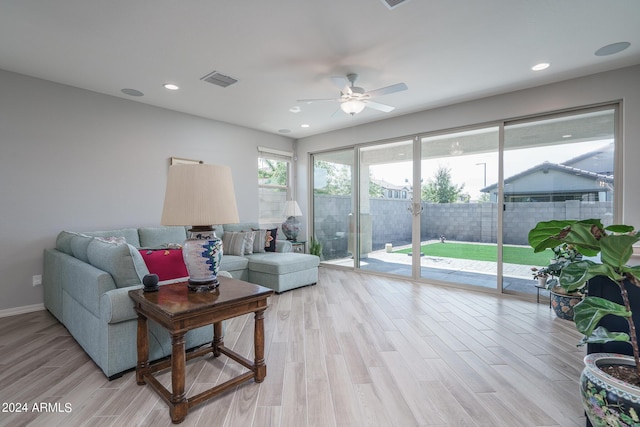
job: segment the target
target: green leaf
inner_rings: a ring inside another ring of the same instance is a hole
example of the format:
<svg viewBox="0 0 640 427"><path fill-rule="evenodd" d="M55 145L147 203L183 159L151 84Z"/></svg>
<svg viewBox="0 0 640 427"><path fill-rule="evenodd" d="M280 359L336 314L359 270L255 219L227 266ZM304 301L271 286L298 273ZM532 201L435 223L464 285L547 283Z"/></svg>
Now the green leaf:
<svg viewBox="0 0 640 427"><path fill-rule="evenodd" d="M594 330L590 336L585 336L578 345L579 346L589 343L605 343L613 341L628 342L630 343L630 338L628 334L619 332L610 332L605 327L599 326Z"/></svg>
<svg viewBox="0 0 640 427"><path fill-rule="evenodd" d="M609 314L622 317L631 317L632 313L626 310L624 306L602 298L596 297L587 297L574 307L574 319L577 329L586 336L591 336L599 321L605 316Z"/></svg>
<svg viewBox="0 0 640 427"><path fill-rule="evenodd" d="M619 224L615 224L606 227L605 230L610 231L614 233L629 233L635 230L633 226Z"/></svg>
<svg viewBox="0 0 640 427"><path fill-rule="evenodd" d="M640 265L636 265L638 266L624 266L620 269L622 273L627 273L632 275L636 277L636 278L640 278Z"/></svg>
<svg viewBox="0 0 640 427"><path fill-rule="evenodd" d="M637 242L640 238L639 234L624 234L622 235L608 235L600 240L601 254L601 260L603 263L611 265L618 268L624 266L628 261L633 253L632 245Z"/></svg>
<svg viewBox="0 0 640 427"><path fill-rule="evenodd" d="M529 232L528 237L529 244L534 250L535 253L540 252L548 248L553 248L561 244L563 242L557 238L559 234L567 227L575 223L575 221L567 220L553 220L549 221L540 222Z"/></svg>
<svg viewBox="0 0 640 427"><path fill-rule="evenodd" d="M588 223L576 223L571 226L567 235L563 238L563 242L573 245L577 248L580 253L587 256L595 256L600 250L600 244L594 235L592 229L596 225Z"/></svg>
<svg viewBox="0 0 640 427"><path fill-rule="evenodd" d="M566 243L575 246L580 253L586 256L596 256L600 250L599 240L594 236L593 231L601 230L602 235L604 233L600 220L590 219L581 221L569 220L556 220L539 222L534 229L530 230L528 237L529 244L534 250L534 252L540 252L548 248L554 248L562 243Z"/></svg>
<svg viewBox="0 0 640 427"><path fill-rule="evenodd" d="M568 264L565 268L562 269L559 280L562 287L569 292L581 287L589 278L589 271L590 267L598 265L589 260L583 260Z"/></svg>
<svg viewBox="0 0 640 427"><path fill-rule="evenodd" d="M582 260L570 263L562 269L559 280L559 284L566 290L570 292L582 287L586 281L594 277L601 276L606 276L615 281L623 280L623 277L619 274L610 266L603 264L596 263L590 260Z"/></svg>

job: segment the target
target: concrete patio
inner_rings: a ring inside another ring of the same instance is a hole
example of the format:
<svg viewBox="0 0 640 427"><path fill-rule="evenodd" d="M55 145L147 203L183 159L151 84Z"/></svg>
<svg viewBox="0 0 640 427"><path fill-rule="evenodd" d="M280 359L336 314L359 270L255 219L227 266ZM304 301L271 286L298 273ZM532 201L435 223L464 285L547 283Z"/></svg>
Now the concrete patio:
<svg viewBox="0 0 640 427"><path fill-rule="evenodd" d="M495 289L496 285L496 263L492 262L429 256L421 256L421 278L471 285ZM412 256L402 253L388 252L383 249L370 252L367 257L361 259L360 264L362 270L381 272L407 277L411 277L412 273L411 268ZM532 278L531 265L505 264L503 266L503 286L504 290L529 294L536 294L537 289ZM342 258L325 262L332 264L353 266L352 258L346 259ZM410 245L392 247L393 251L410 248ZM423 244L438 243L432 240L420 243Z"/></svg>

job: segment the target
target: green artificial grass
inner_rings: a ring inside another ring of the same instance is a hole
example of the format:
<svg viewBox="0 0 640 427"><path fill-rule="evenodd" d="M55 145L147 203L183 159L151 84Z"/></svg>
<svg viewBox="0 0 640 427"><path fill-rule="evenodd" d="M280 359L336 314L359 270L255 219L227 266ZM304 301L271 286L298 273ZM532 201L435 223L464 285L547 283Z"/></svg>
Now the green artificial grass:
<svg viewBox="0 0 640 427"><path fill-rule="evenodd" d="M438 242L421 246L421 252L426 256L434 256L446 258L451 258L497 262L497 246L489 244L473 244L448 242L442 243ZM503 263L526 265L539 267L548 265L550 259L554 256L553 252L549 249L539 253L534 253L532 248L528 247L523 247L503 246ZM411 248L394 251L396 253L411 253Z"/></svg>

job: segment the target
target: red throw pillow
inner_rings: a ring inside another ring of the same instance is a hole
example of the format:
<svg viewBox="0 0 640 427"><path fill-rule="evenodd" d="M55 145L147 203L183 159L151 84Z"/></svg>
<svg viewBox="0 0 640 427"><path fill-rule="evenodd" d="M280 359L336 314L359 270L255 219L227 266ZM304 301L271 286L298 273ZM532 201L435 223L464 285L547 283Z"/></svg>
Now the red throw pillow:
<svg viewBox="0 0 640 427"><path fill-rule="evenodd" d="M182 250L180 249L157 249L155 250L141 249L140 252L150 273L158 275L160 281L170 280L179 278L188 277L188 273L183 259Z"/></svg>

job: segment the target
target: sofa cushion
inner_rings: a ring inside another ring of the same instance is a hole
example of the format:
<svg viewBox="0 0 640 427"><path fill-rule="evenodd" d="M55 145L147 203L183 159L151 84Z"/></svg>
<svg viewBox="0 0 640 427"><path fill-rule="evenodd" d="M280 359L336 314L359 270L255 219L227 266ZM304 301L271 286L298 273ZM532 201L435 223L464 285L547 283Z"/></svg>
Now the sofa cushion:
<svg viewBox="0 0 640 427"><path fill-rule="evenodd" d="M89 262L88 260L87 249L90 242L95 238L81 234L76 234L71 240L71 247L72 255L76 258L81 260L85 262Z"/></svg>
<svg viewBox="0 0 640 427"><path fill-rule="evenodd" d="M294 253L260 253L247 256L249 260L249 267L250 271L260 272L277 275L286 274L318 267L320 258L314 255Z"/></svg>
<svg viewBox="0 0 640 427"><path fill-rule="evenodd" d="M93 239L89 244L87 250L88 260L90 264L109 273L113 278L115 283L118 288L126 287L140 284L144 275L150 274L138 250L129 244L115 243L108 242L98 239Z"/></svg>
<svg viewBox="0 0 640 427"><path fill-rule="evenodd" d="M56 239L56 249L69 255L73 255L71 245L71 241L73 237L78 235L79 233L67 231L61 231L58 235Z"/></svg>
<svg viewBox="0 0 640 427"><path fill-rule="evenodd" d="M118 237L124 237L127 243L137 248L141 247L137 228L122 228L124 229L119 229L104 231L98 231L84 232L83 234L90 236L97 237L105 238Z"/></svg>
<svg viewBox="0 0 640 427"><path fill-rule="evenodd" d="M165 227L143 227L138 229L139 239L141 248L149 248L154 249L163 248L177 244L182 245L187 238L186 228L182 226L167 226Z"/></svg>
<svg viewBox="0 0 640 427"><path fill-rule="evenodd" d="M224 253L231 255L243 256L244 255L253 253L253 243L255 232L235 232L225 231L223 238L223 249Z"/></svg>
<svg viewBox="0 0 640 427"><path fill-rule="evenodd" d="M240 256L231 255L224 253L221 262L220 270L227 271L235 271L247 269L248 265L248 259L244 257Z"/></svg>
<svg viewBox="0 0 640 427"><path fill-rule="evenodd" d="M150 273L158 275L160 281L170 280L180 278L185 278L189 276L184 261L182 251L181 249L159 249L155 250L149 249L140 249L139 251L143 258L146 266Z"/></svg>

